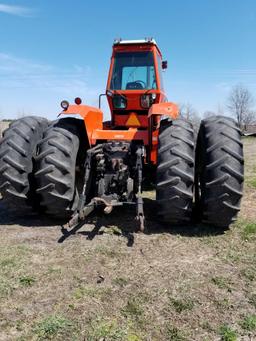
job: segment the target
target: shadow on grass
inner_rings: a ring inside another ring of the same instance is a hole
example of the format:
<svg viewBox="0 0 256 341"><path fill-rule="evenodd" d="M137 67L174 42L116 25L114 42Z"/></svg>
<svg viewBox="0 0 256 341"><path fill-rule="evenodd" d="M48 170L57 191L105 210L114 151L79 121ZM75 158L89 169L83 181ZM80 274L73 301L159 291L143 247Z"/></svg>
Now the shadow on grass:
<svg viewBox="0 0 256 341"><path fill-rule="evenodd" d="M127 238L127 245L132 247L134 240L133 233L137 232L138 228L138 221L135 220L136 210L135 205L131 206L126 206L115 208L111 214L106 215L99 209L86 219L86 223L82 223L73 228L71 231L67 231L63 226L67 221L63 219L58 219L42 214L40 215L29 210L21 210L8 208L0 202L0 225L20 225L25 227L58 226L62 226L61 230L62 234L57 242L62 243L72 235L76 234L83 235L89 240L93 240L96 236L105 233L101 231L101 227L108 228L116 227L121 235ZM180 226L176 225L171 225L160 223L157 219L157 209L155 200L144 198L144 205L146 221L145 220L146 229L145 234L159 234L166 233L191 237L198 237L220 235L226 231L222 228L218 228L195 222L185 225ZM79 231L86 224L92 224L93 227L91 231Z"/></svg>
<svg viewBox="0 0 256 341"><path fill-rule="evenodd" d="M79 231L84 225L83 223L73 228L72 230L68 231L62 228L62 235L58 242L61 243L65 241L69 236L76 234L84 235L89 240L93 240L96 236L106 233L101 230L102 227L111 229L115 227L119 230L112 232L115 234L121 235L127 239L127 246L132 246L134 242L134 238L133 234L137 232L139 224L135 219L136 211L135 206L125 206L123 207L115 208L110 215L106 215L100 210L98 210L96 223L90 219L87 221L95 227L90 231ZM190 237L216 236L224 233L225 229L207 225L201 223L193 222L187 225L171 225L160 223L157 219L157 209L155 200L144 198L144 205L146 221L145 220L146 229L145 234L158 234L167 233L175 235L180 235Z"/></svg>
<svg viewBox="0 0 256 341"><path fill-rule="evenodd" d="M67 221L63 219L57 219L56 217L48 216L44 214L40 214L37 212L32 211L32 209L28 207L15 207L7 206L4 202L0 201L0 229L2 225L20 225L24 227L38 227L42 226L46 227L57 226L62 224Z"/></svg>

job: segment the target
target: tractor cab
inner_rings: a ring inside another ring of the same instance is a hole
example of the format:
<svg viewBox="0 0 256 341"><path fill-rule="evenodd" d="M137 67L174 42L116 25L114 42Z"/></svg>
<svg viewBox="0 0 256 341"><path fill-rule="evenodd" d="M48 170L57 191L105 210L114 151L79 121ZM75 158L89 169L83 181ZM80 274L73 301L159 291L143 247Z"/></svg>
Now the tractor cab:
<svg viewBox="0 0 256 341"><path fill-rule="evenodd" d="M136 127L140 129L146 129L148 126L148 111L152 104L158 103L166 101L166 97L163 90L162 69L167 67L167 63L162 61L162 55L154 39L147 39L143 40L117 40L114 42L110 68L106 92L112 116L112 125L125 128Z"/></svg>

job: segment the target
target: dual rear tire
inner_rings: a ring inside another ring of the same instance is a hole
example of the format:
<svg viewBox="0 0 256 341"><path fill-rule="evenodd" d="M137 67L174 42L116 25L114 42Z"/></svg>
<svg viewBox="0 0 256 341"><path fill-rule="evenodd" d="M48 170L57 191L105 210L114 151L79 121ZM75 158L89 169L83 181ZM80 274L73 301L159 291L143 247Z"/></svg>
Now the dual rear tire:
<svg viewBox="0 0 256 341"><path fill-rule="evenodd" d="M191 220L194 210L204 223L218 227L226 228L235 220L240 208L243 186L243 162L243 149L240 130L233 119L221 116L214 116L201 122L196 148L193 127L190 122L180 119L173 121L166 119L161 121L159 135L156 193L160 221L171 224L185 224Z"/></svg>
<svg viewBox="0 0 256 341"><path fill-rule="evenodd" d="M83 169L88 142L84 126L84 121L73 118L64 118L52 123L45 132L43 138L39 143L38 154L36 158L36 170L35 177L37 185L37 195L39 195L41 200L41 206L45 212L56 217L69 217L77 207L79 198L78 189L80 184L79 179L83 178L83 172L79 170Z"/></svg>
<svg viewBox="0 0 256 341"><path fill-rule="evenodd" d="M35 207L37 202L34 189L35 185L34 173L35 159L37 152L38 143L41 139L44 131L48 125L48 121L43 118L32 116L22 118L11 123L8 129L4 130L3 137L0 141L0 191L6 203L12 206L26 206L27 204Z"/></svg>
<svg viewBox="0 0 256 341"><path fill-rule="evenodd" d="M156 198L158 205L158 211L159 219L163 222L174 224L186 223L190 221L192 214L194 175L194 158L195 151L194 134L193 125L185 120L178 119L173 121L169 118L161 121L159 133L158 146L158 161L157 168L156 191Z"/></svg>
<svg viewBox="0 0 256 341"><path fill-rule="evenodd" d="M243 147L241 139L241 133L235 121L231 118L220 116L215 116L202 121L199 132L196 151L196 162L197 166L196 173L196 180L198 183L198 207L197 211L201 212L201 218L203 223L225 228L229 226L235 220L240 209L240 205L243 193L244 169Z"/></svg>
<svg viewBox="0 0 256 341"><path fill-rule="evenodd" d="M87 139L84 127L84 121L71 118L64 118L54 122L49 125L48 121L39 117L31 116L14 121L4 133L3 137L0 141L0 192L5 202L10 206L20 207L21 206L31 206L35 209L45 212L59 218L63 218L71 215L76 208L78 201L78 180L77 171L84 162L87 146Z"/></svg>

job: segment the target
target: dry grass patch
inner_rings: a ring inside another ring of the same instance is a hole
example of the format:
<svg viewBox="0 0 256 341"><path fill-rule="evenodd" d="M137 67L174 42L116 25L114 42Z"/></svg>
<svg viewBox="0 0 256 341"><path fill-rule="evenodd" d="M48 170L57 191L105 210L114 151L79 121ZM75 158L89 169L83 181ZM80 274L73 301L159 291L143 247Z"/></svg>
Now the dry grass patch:
<svg viewBox="0 0 256 341"><path fill-rule="evenodd" d="M246 181L242 210L238 222L227 231L222 231L202 225L193 225L182 228L173 227L166 230L153 219L154 207L151 199L154 195L154 191L145 192L146 202L147 222L152 230L150 234L134 234L134 242L128 246L128 233L136 225L128 209L114 210L110 216L99 216L98 221L102 226L100 232L93 239L88 238L89 231L94 227L95 219L60 245L58 241L61 235L60 226L52 226L52 221L44 217L25 215L22 211L19 215L0 204L1 239L0 246L0 340L36 340L41 339L90 341L109 340L133 341L186 340L221 340L232 341L248 337L255 338L256 280L255 268L256 260L255 233L256 209L256 190ZM246 178L253 178L256 164L256 139L245 140Z"/></svg>

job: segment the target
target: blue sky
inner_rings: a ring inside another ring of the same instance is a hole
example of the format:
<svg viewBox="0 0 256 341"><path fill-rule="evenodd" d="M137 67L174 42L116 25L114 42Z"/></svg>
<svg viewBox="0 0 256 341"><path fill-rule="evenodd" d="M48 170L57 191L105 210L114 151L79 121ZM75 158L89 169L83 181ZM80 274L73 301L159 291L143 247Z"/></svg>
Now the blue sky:
<svg viewBox="0 0 256 341"><path fill-rule="evenodd" d="M164 76L165 87L169 100L179 103L189 102L201 113L207 110L225 110L225 101L232 86L240 82L246 85L256 97L256 0L173 0L157 2L140 0L121 1L111 0L106 1L66 0L26 0L14 1L0 0L0 118L18 117L24 114L35 114L55 118L60 110L59 103L63 98L72 101L75 96L81 96L84 102L93 105L97 105L99 93L104 92L106 83L113 38L135 39L153 36L157 40L164 57L169 63L169 67Z"/></svg>

